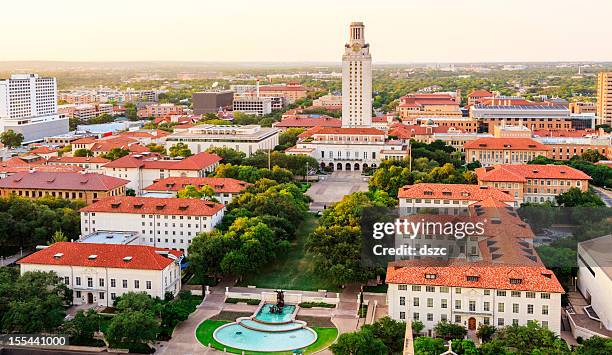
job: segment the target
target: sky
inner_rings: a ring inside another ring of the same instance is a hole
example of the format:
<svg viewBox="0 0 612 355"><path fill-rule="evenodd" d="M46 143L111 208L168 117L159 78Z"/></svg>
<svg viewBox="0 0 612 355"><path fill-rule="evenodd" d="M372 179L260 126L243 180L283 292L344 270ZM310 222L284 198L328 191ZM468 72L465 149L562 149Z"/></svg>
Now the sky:
<svg viewBox="0 0 612 355"><path fill-rule="evenodd" d="M145 0L2 0L0 27L0 60L131 61L147 61L318 62L339 62L348 36L348 26L351 21L364 21L366 28L365 34L375 63L535 61L612 61L612 0L598 0L345 0Z"/></svg>

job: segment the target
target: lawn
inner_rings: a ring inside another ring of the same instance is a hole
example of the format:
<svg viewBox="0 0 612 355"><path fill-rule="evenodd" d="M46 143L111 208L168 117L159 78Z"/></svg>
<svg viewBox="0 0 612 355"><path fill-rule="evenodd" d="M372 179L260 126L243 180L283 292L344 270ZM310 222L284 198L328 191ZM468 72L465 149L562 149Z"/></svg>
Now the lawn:
<svg viewBox="0 0 612 355"><path fill-rule="evenodd" d="M306 255L305 245L307 236L317 227L318 223L317 218L309 213L303 223L299 226L297 236L288 253L272 264L263 268L256 274L246 278L238 285L243 286L252 285L262 288L295 290L316 291L322 289L334 292L339 291L338 287L328 280L320 276L314 269L313 261L310 257Z"/></svg>
<svg viewBox="0 0 612 355"><path fill-rule="evenodd" d="M214 330L221 326L231 322L218 320L206 320L200 324L196 330L196 337L200 343L207 347L209 343L215 348L219 350L226 348L227 352L240 354L244 351L238 349L226 347L214 340L213 336ZM304 349L304 353L309 354L323 349L329 346L334 342L338 335L338 330L335 328L324 328L314 327L313 329L317 334L317 338L316 342ZM292 352L253 352L245 351L244 355L261 355L265 354L286 355L292 354Z"/></svg>

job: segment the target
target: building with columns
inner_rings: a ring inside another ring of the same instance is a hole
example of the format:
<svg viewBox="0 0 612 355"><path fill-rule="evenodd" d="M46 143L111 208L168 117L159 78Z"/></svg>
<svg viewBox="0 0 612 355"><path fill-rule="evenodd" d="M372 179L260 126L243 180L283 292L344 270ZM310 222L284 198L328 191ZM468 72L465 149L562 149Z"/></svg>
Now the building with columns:
<svg viewBox="0 0 612 355"><path fill-rule="evenodd" d="M342 58L342 127L371 127L372 109L372 60L369 51L369 44L365 43L364 26L363 22L352 22L350 25L350 32L349 43L345 44L345 52Z"/></svg>

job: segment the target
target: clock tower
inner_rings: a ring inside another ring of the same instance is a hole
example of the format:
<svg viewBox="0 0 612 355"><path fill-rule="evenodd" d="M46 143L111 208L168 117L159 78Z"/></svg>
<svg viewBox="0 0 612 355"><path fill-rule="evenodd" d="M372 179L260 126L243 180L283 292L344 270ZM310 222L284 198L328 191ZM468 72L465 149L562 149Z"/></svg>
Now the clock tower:
<svg viewBox="0 0 612 355"><path fill-rule="evenodd" d="M369 44L365 43L364 30L364 26L362 22L351 22L350 27L349 41L345 46L345 51L342 58L342 127L371 127L372 109L372 71L371 56L369 52Z"/></svg>

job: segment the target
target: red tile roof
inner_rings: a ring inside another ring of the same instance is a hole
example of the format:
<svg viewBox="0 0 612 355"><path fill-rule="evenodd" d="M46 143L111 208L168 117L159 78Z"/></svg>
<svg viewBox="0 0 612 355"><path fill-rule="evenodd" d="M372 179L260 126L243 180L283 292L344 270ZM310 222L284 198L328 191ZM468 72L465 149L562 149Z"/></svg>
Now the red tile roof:
<svg viewBox="0 0 612 355"><path fill-rule="evenodd" d="M584 137L590 135L596 134L596 132L592 130L575 130L571 131L553 130L537 130L533 131L533 136L546 137Z"/></svg>
<svg viewBox="0 0 612 355"><path fill-rule="evenodd" d="M224 208L224 204L215 203L210 201L199 199L167 198L144 197L122 196L114 196L104 198L92 204L81 209L80 212L96 212L119 213L144 214L173 215L208 216L212 216Z"/></svg>
<svg viewBox="0 0 612 355"><path fill-rule="evenodd" d="M52 245L23 258L16 263L21 264L59 265L74 266L116 268L125 269L135 269L162 270L175 261L172 257L168 257L159 253L168 253L178 259L183 253L179 251L159 248L149 246L137 245L102 244L71 242L59 242ZM96 255L95 259L89 257L92 255ZM129 256L130 260L126 260Z"/></svg>
<svg viewBox="0 0 612 355"><path fill-rule="evenodd" d="M259 90L264 92L283 91L306 91L306 89L301 85L293 85L289 84L291 85L263 85L259 87Z"/></svg>
<svg viewBox="0 0 612 355"><path fill-rule="evenodd" d="M40 171L37 167L37 171L25 172L19 172L0 180L0 188L15 189L32 189L55 190L99 191L107 191L128 184L129 180L122 179L95 173L57 172Z"/></svg>
<svg viewBox="0 0 612 355"><path fill-rule="evenodd" d="M398 198L425 199L440 199L455 200L482 201L490 197L496 200L506 202L513 202L514 198L508 194L496 188L491 187L467 184L449 184L427 183L421 183L413 185L407 185L401 188L398 193Z"/></svg>
<svg viewBox="0 0 612 355"><path fill-rule="evenodd" d="M527 179L533 179L537 178L552 179L585 180L591 180L590 176L581 171L565 165L557 165L522 164L518 165L497 165L491 168L477 168L476 173L479 181L518 182L523 182Z"/></svg>
<svg viewBox="0 0 612 355"><path fill-rule="evenodd" d="M279 122L273 124L274 127L303 127L307 128L319 126L324 127L334 127L336 128L341 127L342 124L341 119L334 118L329 116L323 115L321 117L305 116L292 116L284 118Z"/></svg>
<svg viewBox="0 0 612 355"><path fill-rule="evenodd" d="M30 154L47 154L54 153L58 151L57 149L53 149L46 146L39 146L29 151Z"/></svg>
<svg viewBox="0 0 612 355"><path fill-rule="evenodd" d="M428 127L421 125L407 125L398 123L392 125L388 135L397 137L401 139L408 139L412 138L417 135L427 135L435 133L447 133L453 126L432 126ZM432 131L428 134L428 128Z"/></svg>
<svg viewBox="0 0 612 355"><path fill-rule="evenodd" d="M553 272L542 266L497 265L485 263L450 262L446 264L442 262L436 263L416 260L392 263L387 268L386 282L393 284L431 285L440 286L474 288L560 293L565 291L560 284ZM467 276L474 276L478 277L477 281L468 281ZM511 279L517 279L521 282L511 282ZM426 277L426 274L435 276Z"/></svg>
<svg viewBox="0 0 612 355"><path fill-rule="evenodd" d="M111 160L100 157L73 157L64 156L60 157L50 157L47 161L48 165L53 163L58 164L70 164L91 163L97 163L102 164L110 162Z"/></svg>
<svg viewBox="0 0 612 355"><path fill-rule="evenodd" d="M347 128L337 128L323 127L312 134L336 134L359 135L385 135L384 131L374 128L359 128L355 127Z"/></svg>
<svg viewBox="0 0 612 355"><path fill-rule="evenodd" d="M202 152L186 158L178 160L160 159L142 155L131 155L125 156L109 163L104 166L106 168L131 168L154 169L185 170L204 170L222 160L222 158L215 154L204 152Z"/></svg>
<svg viewBox="0 0 612 355"><path fill-rule="evenodd" d="M508 150L531 150L546 151L551 149L551 148L532 139L528 138L482 138L467 142L463 145L465 149Z"/></svg>
<svg viewBox="0 0 612 355"><path fill-rule="evenodd" d="M242 191L252 184L231 178L198 177L169 177L162 179L156 181L152 184L144 188L144 190L151 191L178 191L189 185L193 185L194 187L201 188L204 186L209 186L213 188L216 193L237 193Z"/></svg>
<svg viewBox="0 0 612 355"><path fill-rule="evenodd" d="M479 89L472 92L467 96L473 98L492 97L493 95L492 93L488 91L483 89Z"/></svg>

